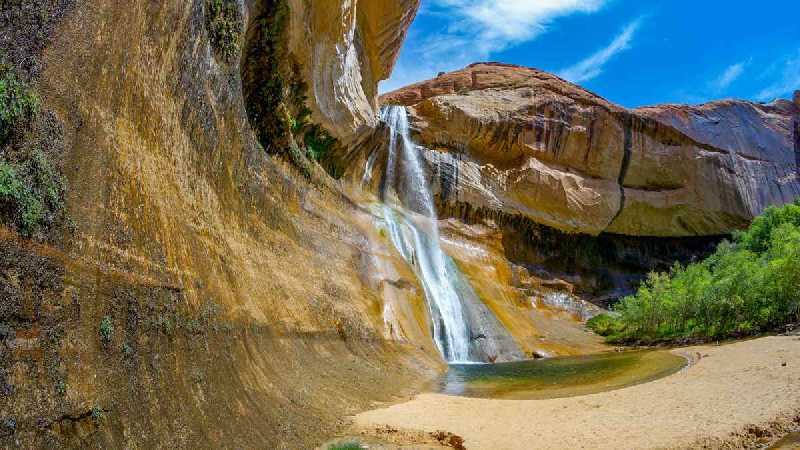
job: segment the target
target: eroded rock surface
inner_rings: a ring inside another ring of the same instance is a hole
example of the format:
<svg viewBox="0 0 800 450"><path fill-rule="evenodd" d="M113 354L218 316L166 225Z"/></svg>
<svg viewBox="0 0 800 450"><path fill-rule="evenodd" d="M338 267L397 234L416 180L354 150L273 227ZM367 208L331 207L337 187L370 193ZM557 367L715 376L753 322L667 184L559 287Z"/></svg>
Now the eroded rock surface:
<svg viewBox="0 0 800 450"><path fill-rule="evenodd" d="M0 225L0 448L142 448L235 447L314 448L343 426L342 418L434 375L441 362L416 305L422 304L421 290L386 258L382 281L396 283L396 300L412 306L396 314L404 336L386 331L383 299L370 278L372 261L382 257L370 243L371 219L340 191L325 184L324 174L302 174L276 151L269 156L249 117L244 91L257 91L258 78L243 80L239 49L261 49L260 58L246 59L253 73L270 73L278 66L296 62L308 90L303 92L316 120L345 142L373 121L377 81L389 73L405 26L416 10L417 2L362 1L180 0L115 2L106 0L22 1L0 2L0 53L32 84L41 100L43 115L58 125L59 144L53 154L70 185L64 207L72 222L53 232L47 244L32 243ZM36 127L29 127L39 141L52 141ZM211 17L212 4L223 5L217 17ZM277 17L287 2L290 17ZM270 26L287 22L288 30Z"/></svg>
<svg viewBox="0 0 800 450"><path fill-rule="evenodd" d="M309 105L315 113L315 119L336 137L347 143L375 127L378 118L376 97L378 82L390 76L406 33L417 12L420 0L368 0L322 1L290 0L291 17L289 49L302 63L303 76L310 88Z"/></svg>
<svg viewBox="0 0 800 450"><path fill-rule="evenodd" d="M800 195L796 139L800 108L796 103L781 100L768 105L739 101L722 101L699 106L670 105L628 110L553 75L533 69L485 62L384 95L381 102L408 105L417 142L430 150L424 153L433 171L442 206L465 203L471 206L524 217L561 230L591 234L606 232L636 236L705 236L725 234L743 226L770 205L787 203Z"/></svg>

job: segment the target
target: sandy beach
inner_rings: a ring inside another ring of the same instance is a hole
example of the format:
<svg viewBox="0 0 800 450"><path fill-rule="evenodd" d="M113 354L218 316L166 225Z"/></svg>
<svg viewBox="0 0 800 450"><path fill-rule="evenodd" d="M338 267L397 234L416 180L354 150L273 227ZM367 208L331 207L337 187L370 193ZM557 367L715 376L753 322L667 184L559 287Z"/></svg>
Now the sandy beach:
<svg viewBox="0 0 800 450"><path fill-rule="evenodd" d="M513 450L583 448L587 449L636 448L761 448L800 426L800 339L796 336L774 336L716 346L701 346L672 350L693 359L693 363L679 373L648 383L598 394L547 400L503 400L464 398L435 394L422 394L407 402L363 413L355 417L355 428L368 434L379 428L397 429L399 435L442 430L463 437L465 448L473 449Z"/></svg>

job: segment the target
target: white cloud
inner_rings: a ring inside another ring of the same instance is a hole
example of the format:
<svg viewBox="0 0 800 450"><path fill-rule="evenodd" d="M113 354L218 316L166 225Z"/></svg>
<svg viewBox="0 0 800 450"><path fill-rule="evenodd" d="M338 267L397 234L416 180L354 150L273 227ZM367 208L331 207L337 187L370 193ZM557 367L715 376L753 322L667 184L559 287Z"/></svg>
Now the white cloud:
<svg viewBox="0 0 800 450"><path fill-rule="evenodd" d="M558 73L559 76L567 80L577 83L585 82L595 78L602 74L605 64L609 62L614 56L630 48L631 42L641 25L643 19L639 18L626 26L614 39L609 45L574 65L563 70Z"/></svg>
<svg viewBox="0 0 800 450"><path fill-rule="evenodd" d="M800 88L800 49L798 51L787 56L771 71L772 73L773 82L759 92L756 96L757 99L763 101L770 101L783 96L790 94L795 90Z"/></svg>
<svg viewBox="0 0 800 450"><path fill-rule="evenodd" d="M711 83L713 88L718 92L724 91L726 89L734 82L741 77L747 64L746 62L740 62L727 67L725 71L716 79Z"/></svg>
<svg viewBox="0 0 800 450"><path fill-rule="evenodd" d="M458 46L469 45L478 53L486 54L504 49L511 45L519 44L533 39L545 31L547 27L554 19L578 12L589 13L599 10L608 0L437 0L433 0L436 5L445 8L455 16L447 34Z"/></svg>
<svg viewBox="0 0 800 450"><path fill-rule="evenodd" d="M448 24L443 31L423 38L413 39L408 44L412 47L405 51L391 79L381 84L381 91L385 92L408 84L412 82L434 77L438 72L455 70L475 62L486 61L494 53L533 40L545 32L556 19L577 13L594 13L611 0L431 0L420 13L444 17Z"/></svg>

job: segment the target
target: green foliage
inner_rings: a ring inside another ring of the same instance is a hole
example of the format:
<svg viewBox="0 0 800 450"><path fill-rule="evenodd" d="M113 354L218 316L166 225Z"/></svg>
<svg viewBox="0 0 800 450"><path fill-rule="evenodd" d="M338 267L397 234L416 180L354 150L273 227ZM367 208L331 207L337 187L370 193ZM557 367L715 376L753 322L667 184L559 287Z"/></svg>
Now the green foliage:
<svg viewBox="0 0 800 450"><path fill-rule="evenodd" d="M0 215L8 221L17 226L22 233L29 236L42 228L52 224L61 213L63 209L63 201L66 188L66 181L44 153L38 149L34 149L20 162L13 162L5 161L0 156Z"/></svg>
<svg viewBox="0 0 800 450"><path fill-rule="evenodd" d="M114 330L113 324L110 316L105 316L101 321L99 327L99 334L102 342L106 345L112 341Z"/></svg>
<svg viewBox="0 0 800 450"><path fill-rule="evenodd" d="M321 127L315 124L309 127L304 136L303 140L309 157L317 161L321 161L325 158L336 143L336 139L331 136Z"/></svg>
<svg viewBox="0 0 800 450"><path fill-rule="evenodd" d="M63 208L63 199L66 188L66 181L50 160L39 148L21 152L17 151L13 160L7 151L0 159L0 220L16 227L21 233L28 236L53 223ZM0 146L6 145L17 130L29 124L38 113L40 106L40 99L25 83L18 79L9 66L0 64Z"/></svg>
<svg viewBox="0 0 800 450"><path fill-rule="evenodd" d="M589 321L587 326L611 342L638 342L648 344L660 342L673 342L690 339L705 340L745 336L767 331L800 320L800 217L800 202L779 208L770 208L760 217L756 219L748 230L737 234L733 241L720 244L715 253L704 261L684 267L676 265L669 274L653 273L634 295L623 299L615 306L613 315L601 315Z"/></svg>
<svg viewBox="0 0 800 450"><path fill-rule="evenodd" d="M4 64L0 64L0 146L5 144L18 124L29 122L38 113L40 106L40 99L25 83L19 80L11 68Z"/></svg>
<svg viewBox="0 0 800 450"><path fill-rule="evenodd" d="M243 31L243 20L236 1L232 0L207 0L206 25L212 45L219 54L223 57L225 61L230 62L237 54L239 47L241 35Z"/></svg>
<svg viewBox="0 0 800 450"><path fill-rule="evenodd" d="M175 322L172 317L168 314L159 314L154 320L152 325L155 329L159 330L164 334L168 336L172 336L174 332L175 328Z"/></svg>
<svg viewBox="0 0 800 450"><path fill-rule="evenodd" d="M334 444L328 447L328 450L360 450L364 448L357 442L353 441L354 442L349 442Z"/></svg>
<svg viewBox="0 0 800 450"><path fill-rule="evenodd" d="M619 323L612 315L606 314L600 314L588 320L586 326L601 336L608 336L619 333L621 330L617 328Z"/></svg>
<svg viewBox="0 0 800 450"><path fill-rule="evenodd" d="M782 224L788 223L796 226L800 226L800 199L793 204L790 204L780 208L772 207L768 208L762 215L755 219L752 224L746 232L739 233L736 238L744 247L754 252L761 253L767 249L770 242L772 231Z"/></svg>

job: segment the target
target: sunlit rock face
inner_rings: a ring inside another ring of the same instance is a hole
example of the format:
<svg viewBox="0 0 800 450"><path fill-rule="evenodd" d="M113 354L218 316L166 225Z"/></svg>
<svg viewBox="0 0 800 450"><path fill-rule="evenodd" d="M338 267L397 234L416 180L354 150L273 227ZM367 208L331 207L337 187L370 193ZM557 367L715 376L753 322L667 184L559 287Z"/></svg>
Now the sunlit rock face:
<svg viewBox="0 0 800 450"><path fill-rule="evenodd" d="M291 22L289 50L300 61L310 92L308 105L314 112L314 119L345 144L353 141L377 125L378 116L376 99L378 82L388 78L394 65L407 30L414 18L419 7L419 0L359 0L325 1L290 0Z"/></svg>
<svg viewBox="0 0 800 450"><path fill-rule="evenodd" d="M474 208L527 217L532 221L566 231L594 234L605 232L636 236L707 236L724 234L741 227L771 204L783 204L800 196L794 129L800 113L796 104L784 100L767 105L736 101L722 101L694 107L673 105L627 110L548 73L516 66L488 63L476 65L384 95L381 102L408 105L417 142L431 150L425 155L436 174L440 199L443 204L469 204Z"/></svg>
<svg viewBox="0 0 800 450"><path fill-rule="evenodd" d="M272 65L252 65L252 73L264 73L288 63L300 63L309 104L342 140L373 121L377 81L387 75L399 44L402 24L413 16L417 2L307 0L291 2L288 32L279 34L270 47L278 57L247 60L252 37L269 34L263 21L281 2L271 0L225 1L241 20L241 33L226 58L210 38L212 0L63 1L0 1L0 50L20 71L30 69L48 127L32 128L33 143L57 141L55 146L69 189L64 205L71 222L48 245L29 242L0 227L0 448L154 448L163 447L316 448L343 426L341 419L435 375L441 364L420 308L422 291L376 240L371 217L336 189L313 182L279 156L268 155L251 123L245 94L253 88L239 62L272 61ZM313 177L320 180L325 174L317 167ZM269 115L286 114L276 107ZM7 419L15 422L9 434Z"/></svg>

